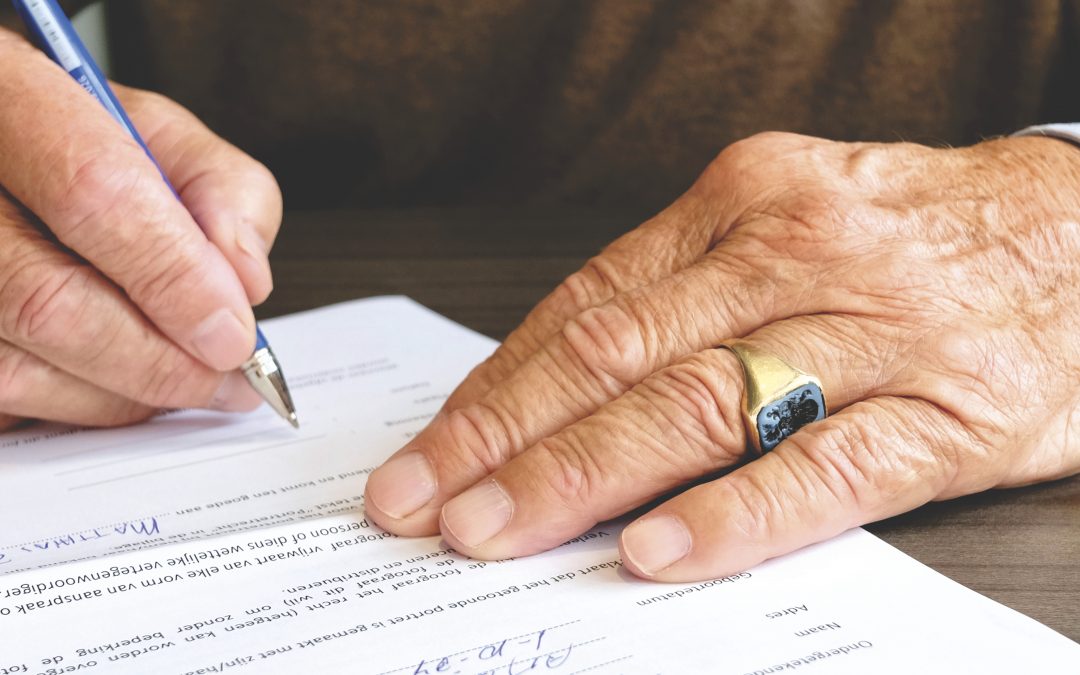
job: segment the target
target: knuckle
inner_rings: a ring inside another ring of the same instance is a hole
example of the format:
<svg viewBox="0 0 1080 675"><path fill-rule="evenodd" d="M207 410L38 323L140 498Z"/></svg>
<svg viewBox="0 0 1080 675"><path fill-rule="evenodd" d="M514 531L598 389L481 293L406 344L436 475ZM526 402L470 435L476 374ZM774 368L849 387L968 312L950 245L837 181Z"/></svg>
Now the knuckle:
<svg viewBox="0 0 1080 675"><path fill-rule="evenodd" d="M93 227L119 208L127 208L139 203L138 198L145 183L145 175L141 167L128 162L120 161L106 153L97 153L79 162L55 201L62 223L58 236L66 243L92 259L98 252L97 248L111 246L112 237L99 236Z"/></svg>
<svg viewBox="0 0 1080 675"><path fill-rule="evenodd" d="M669 427L677 431L689 448L701 453L703 462L711 466L727 466L745 454L746 438L740 403L741 397L734 371L729 378L719 371L706 355L693 355L650 376L642 384L646 399L653 401L652 406L660 412Z"/></svg>
<svg viewBox="0 0 1080 675"><path fill-rule="evenodd" d="M774 540L780 520L784 511L782 497L774 482L768 481L757 472L735 472L717 484L722 486L721 501L727 505L727 524L749 542L765 542Z"/></svg>
<svg viewBox="0 0 1080 675"><path fill-rule="evenodd" d="M572 356L577 359L590 374L599 381L609 395L621 393L637 382L647 373L649 360L644 337L640 323L625 309L617 303L612 302L585 310L569 321L562 330L562 337Z"/></svg>
<svg viewBox="0 0 1080 675"><path fill-rule="evenodd" d="M804 147L809 143L820 142L820 139L796 133L780 131L764 131L751 135L747 140L757 144L769 147L785 149L795 146L800 147Z"/></svg>
<svg viewBox="0 0 1080 675"><path fill-rule="evenodd" d="M813 427L813 431L796 433L785 441L797 451L794 455L806 458L799 465L806 476L805 484L820 487L847 511L882 516L898 500L909 501L916 495L928 501L941 491L956 467L948 454L948 433L941 437L942 442L931 445L926 442L925 429L938 427L932 415L922 415L923 406L904 408L913 417L900 418L895 407L885 402L864 401L849 407L846 421L826 420Z"/></svg>
<svg viewBox="0 0 1080 675"><path fill-rule="evenodd" d="M891 150L877 143L856 143L851 145L843 164L843 175L858 183L870 185L878 181L883 168L895 154L895 145Z"/></svg>
<svg viewBox="0 0 1080 675"><path fill-rule="evenodd" d="M210 144L215 146L214 152L208 152L206 156L220 155L221 159L211 163L186 185L185 191L198 184L219 184L223 175L218 171L228 173L228 183L242 190L243 198L236 199L235 214L239 221L257 235L258 245L262 251L268 251L272 246L281 227L283 215L283 196L277 180L267 167L238 149L215 137ZM213 214L207 217L215 220L219 215ZM235 226L228 226L227 231L236 230Z"/></svg>
<svg viewBox="0 0 1080 675"><path fill-rule="evenodd" d="M164 238L143 255L132 260L126 275L125 289L132 299L150 316L158 316L166 312L175 312L176 303L190 297L198 297L198 289L204 282L204 256L206 252L205 242L168 240Z"/></svg>
<svg viewBox="0 0 1080 675"><path fill-rule="evenodd" d="M923 358L928 368L938 373L951 375L956 381L964 397L976 397L979 403L990 405L999 400L1022 399L1025 387L1024 382L1010 376L1020 364L1013 363L1009 353L995 336L984 330L980 331L970 321L961 324L945 327L930 339L929 349Z"/></svg>
<svg viewBox="0 0 1080 675"><path fill-rule="evenodd" d="M913 169L922 169L921 164L930 153L942 152L918 143L897 141L887 143L867 142L847 143L840 145L844 153L841 168L843 176L872 189L878 188L883 180L895 183L908 180L908 174Z"/></svg>
<svg viewBox="0 0 1080 675"><path fill-rule="evenodd" d="M739 140L729 145L716 157L711 166L725 175L737 174L760 165L763 161L787 152L796 147L803 147L812 139L808 137L786 132L767 131L755 134Z"/></svg>
<svg viewBox="0 0 1080 675"><path fill-rule="evenodd" d="M879 485L875 484L874 478L878 473L871 464L877 463L872 454L875 444L868 429L863 424L832 424L819 428L813 433L797 433L784 441L791 444L806 461L787 461L789 471L793 473L806 492L825 492L831 500L840 505L861 511L868 505L871 497L878 494ZM813 494L819 500L823 495Z"/></svg>
<svg viewBox="0 0 1080 675"><path fill-rule="evenodd" d="M175 200L156 171L148 169L146 161L132 154L140 151L133 147L99 152L87 159L80 159L71 175L52 202L56 204L56 218L49 218L49 226L63 243L97 266L107 265L111 277L118 282L126 280L148 265L170 257L176 250L201 238L181 235L190 231L173 220L179 212Z"/></svg>
<svg viewBox="0 0 1080 675"><path fill-rule="evenodd" d="M446 419L446 429L450 441L447 447L452 450L458 462L470 467L479 463L487 473L491 473L507 461L515 449L521 447L522 440L520 434L515 431L518 427L512 419L508 419L505 410L501 414L496 406L478 402L449 412Z"/></svg>
<svg viewBox="0 0 1080 675"><path fill-rule="evenodd" d="M601 304L614 296L620 286L614 266L608 259L601 255L591 259L580 269L564 279L555 291L556 298L560 306L566 306L579 311Z"/></svg>
<svg viewBox="0 0 1080 675"><path fill-rule="evenodd" d="M951 414L975 434L980 444L989 447L1006 447L1014 421L1012 416L1017 409L1034 416L1038 414L1041 399L1032 396L1031 379L1037 373L1016 358L1024 351L1007 348L1000 338L984 328L967 322L954 322L953 326L940 330L926 340L926 348L919 356L919 366L940 379L940 384L925 394L925 399ZM1016 401L1015 407L1002 406L1001 401Z"/></svg>
<svg viewBox="0 0 1080 675"><path fill-rule="evenodd" d="M560 505L572 512L584 510L591 501L592 496L596 495L602 489L604 472L597 464L576 434L568 431L544 440L530 451L540 469L534 473L535 479L541 482L542 492L551 496Z"/></svg>
<svg viewBox="0 0 1080 675"><path fill-rule="evenodd" d="M832 142L816 138L781 132L765 132L737 141L723 150L708 166L691 192L739 203L744 218L769 214L776 203L788 200L790 195L808 187L828 183L823 180L823 170L829 165L823 161L832 154L829 150Z"/></svg>
<svg viewBox="0 0 1080 675"><path fill-rule="evenodd" d="M79 265L58 266L41 260L28 262L11 270L0 287L0 328L12 342L25 345L38 345L45 348L72 347L68 343L79 324L80 315L88 304L87 300L91 285L87 268Z"/></svg>

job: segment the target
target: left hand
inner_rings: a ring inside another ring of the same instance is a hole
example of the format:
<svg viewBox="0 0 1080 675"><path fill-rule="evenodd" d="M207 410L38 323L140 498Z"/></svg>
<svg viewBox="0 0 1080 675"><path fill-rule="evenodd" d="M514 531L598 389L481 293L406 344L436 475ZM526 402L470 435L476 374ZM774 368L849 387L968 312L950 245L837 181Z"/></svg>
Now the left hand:
<svg viewBox="0 0 1080 675"><path fill-rule="evenodd" d="M655 218L613 243L541 303L490 359L474 370L426 429L368 478L366 510L380 526L403 535L441 534L459 552L478 558L507 558L548 550L604 521L742 461L748 445L739 407L744 378L735 356L714 346L739 336L820 378L832 416L805 427L760 458L668 500L625 528L620 543L626 567L639 576L674 582L727 575L862 524L904 512L932 500L1063 477L1080 469L1080 149L1050 138L1010 138L959 149L934 149L911 144L845 144L786 134L764 134L735 144L721 154L687 193Z"/></svg>

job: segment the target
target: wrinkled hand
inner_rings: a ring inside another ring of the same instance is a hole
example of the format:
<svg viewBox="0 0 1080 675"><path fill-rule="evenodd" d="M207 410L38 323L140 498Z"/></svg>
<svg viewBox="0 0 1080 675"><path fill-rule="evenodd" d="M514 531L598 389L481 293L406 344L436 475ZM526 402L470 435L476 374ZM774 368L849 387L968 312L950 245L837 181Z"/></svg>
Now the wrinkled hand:
<svg viewBox="0 0 1080 675"><path fill-rule="evenodd" d="M0 363L0 430L28 417L96 425L122 424L142 418L163 407L210 407L227 410L252 409L260 400L234 369L252 353L255 336L251 304L264 300L273 286L267 256L281 219L281 198L275 181L266 169L214 135L187 111L159 96L116 86L115 91L183 200L177 202L151 161L121 127L61 69L15 34L0 30Z"/></svg>
<svg viewBox="0 0 1080 675"><path fill-rule="evenodd" d="M719 156L687 194L660 215L615 242L542 302L491 358L472 372L427 429L369 477L366 508L380 526L408 536L441 532L453 547L473 557L504 558L547 550L595 525L744 459L747 435L740 417L741 370L732 353L712 347L736 335L821 378L832 416L803 428L766 455L670 499L628 526L620 541L626 567L638 575L663 580L695 580L729 574L864 523L903 512L931 500L1062 477L1080 469L1080 150L1045 137L996 140L965 149L935 149L909 144L844 144L785 134L766 134L735 144Z"/></svg>

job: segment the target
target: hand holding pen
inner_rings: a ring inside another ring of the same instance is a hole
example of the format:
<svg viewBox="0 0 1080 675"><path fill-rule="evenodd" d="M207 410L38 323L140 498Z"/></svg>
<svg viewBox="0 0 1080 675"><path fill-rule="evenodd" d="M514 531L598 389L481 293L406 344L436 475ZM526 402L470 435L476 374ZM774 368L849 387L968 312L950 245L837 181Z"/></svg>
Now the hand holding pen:
<svg viewBox="0 0 1080 675"><path fill-rule="evenodd" d="M161 173L141 146L96 99L74 85L71 75L18 35L0 30L0 267L0 429L27 417L93 425L123 424L143 419L162 407L202 407L236 411L254 408L260 399L237 368L252 356L257 331L250 307L268 297L272 284L267 255L281 221L281 197L275 181L265 168L213 134L190 113L160 96L120 87L115 92L160 165ZM161 175L174 185L178 200Z"/></svg>

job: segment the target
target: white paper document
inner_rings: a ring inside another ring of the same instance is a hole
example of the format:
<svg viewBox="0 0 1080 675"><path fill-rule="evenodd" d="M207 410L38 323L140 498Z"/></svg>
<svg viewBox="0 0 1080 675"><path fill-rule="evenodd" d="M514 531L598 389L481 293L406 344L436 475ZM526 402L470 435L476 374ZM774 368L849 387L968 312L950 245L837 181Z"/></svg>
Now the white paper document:
<svg viewBox="0 0 1080 675"><path fill-rule="evenodd" d="M5 507L0 511L0 574L121 551L357 510L366 474L425 425L472 366L492 352L496 343L404 298L390 297L352 302L263 323L284 368L301 420L298 432L282 422L267 406L246 416L194 411L166 414L136 427L114 430L88 430L50 425L0 437L0 489Z"/></svg>
<svg viewBox="0 0 1080 675"><path fill-rule="evenodd" d="M436 538L406 539L382 531L364 519L361 494L368 472L422 427L465 373L492 350L495 344L403 298L381 298L340 305L269 322L267 327L293 388L303 427L295 432L265 411L239 416L176 412L127 430L93 431L50 426L0 438L0 488L5 495L0 525L0 674L89 672L116 673L370 673L374 675L572 673L1001 673L1067 671L1080 662L1080 646L1046 627L958 585L859 529L725 579L677 585L642 582L623 571L616 546L621 523L607 523L546 554L496 563L468 560Z"/></svg>

